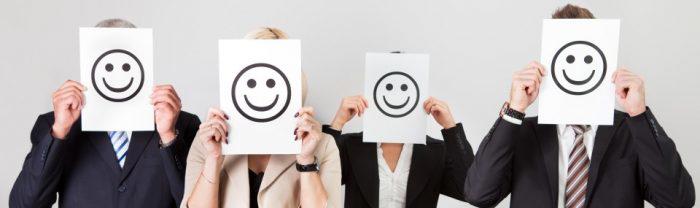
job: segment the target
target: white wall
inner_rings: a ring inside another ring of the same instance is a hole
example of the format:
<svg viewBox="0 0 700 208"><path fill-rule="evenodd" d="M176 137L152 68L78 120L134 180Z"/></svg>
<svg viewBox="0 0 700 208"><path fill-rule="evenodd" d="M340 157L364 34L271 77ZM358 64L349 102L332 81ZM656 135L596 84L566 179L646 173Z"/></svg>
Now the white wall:
<svg viewBox="0 0 700 208"><path fill-rule="evenodd" d="M450 103L456 118L464 124L471 145L475 149L496 118L499 108L507 97L510 75L529 61L539 59L541 28L541 19L548 17L557 6L565 5L565 1L476 1L454 0L428 1L386 1L364 0L339 1L317 0L289 1L167 1L63 1L3 0L0 5L0 131L4 135L0 140L0 206L6 205L12 184L20 170L23 159L30 147L29 134L37 115L51 110L50 94L66 79L79 80L78 27L93 25L103 18L122 17L130 20L140 27L155 28L155 83L173 83L183 99L184 109L204 117L208 106L217 105L217 38L241 38L247 31L260 26L281 27L293 37L303 40L303 65L311 82L308 104L316 107L320 121L329 122L342 97L362 93L363 85L364 52L400 51L431 53L431 94ZM696 129L700 108L700 40L700 17L698 1L621 0L577 1L590 8L598 18L622 18L620 63L646 77L648 102L662 124L674 139L688 169L695 178L700 178L699 145ZM462 204L443 196L440 207L452 207ZM348 126L349 130L360 130L359 119ZM437 124L430 134L437 136Z"/></svg>

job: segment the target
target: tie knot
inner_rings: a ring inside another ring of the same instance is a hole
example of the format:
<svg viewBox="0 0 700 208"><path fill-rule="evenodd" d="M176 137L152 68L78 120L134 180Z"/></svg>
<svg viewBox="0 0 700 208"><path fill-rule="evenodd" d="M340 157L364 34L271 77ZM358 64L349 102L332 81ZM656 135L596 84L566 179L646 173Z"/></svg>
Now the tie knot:
<svg viewBox="0 0 700 208"><path fill-rule="evenodd" d="M585 133L586 132L590 130L590 125L570 125L574 131L576 135L580 135Z"/></svg>

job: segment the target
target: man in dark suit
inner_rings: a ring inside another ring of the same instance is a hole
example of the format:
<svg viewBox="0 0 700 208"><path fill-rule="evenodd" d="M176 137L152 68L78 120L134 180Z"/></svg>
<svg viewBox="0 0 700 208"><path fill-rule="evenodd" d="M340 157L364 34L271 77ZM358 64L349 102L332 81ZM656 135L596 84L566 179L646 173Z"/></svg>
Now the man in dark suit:
<svg viewBox="0 0 700 208"><path fill-rule="evenodd" d="M31 133L32 147L24 162L23 167L11 191L9 202L10 207L49 207L55 203L58 194L60 207L97 207L106 208L129 207L178 207L183 196L186 157L200 123L197 116L181 111L181 102L173 87L169 85L162 85L154 87L150 102L154 105L156 131L146 131L82 132L80 114L84 104L84 86L77 82L68 80L53 95L53 111L39 116ZM101 22L98 26L115 27L134 27L131 23L121 20L112 19Z"/></svg>
<svg viewBox="0 0 700 208"><path fill-rule="evenodd" d="M619 69L611 76L616 88L617 101L626 112L615 112L613 126L555 125L538 124L537 118L524 118L525 109L537 98L542 77L546 72L541 64L534 62L513 76L510 101L505 104L500 117L480 145L465 182L465 193L467 202L480 207L491 207L497 205L505 196L511 195L511 207L643 207L645 200L658 207L693 207L695 198L694 187L691 177L684 167L673 142L667 135L645 103L645 92L642 78L625 69ZM554 13L553 18L594 18L589 11L579 7L568 5Z"/></svg>
<svg viewBox="0 0 700 208"><path fill-rule="evenodd" d="M442 132L443 140L439 140L426 136L426 144L374 143L363 143L363 133L340 134L343 127L354 115L361 115L368 106L367 101L361 96L345 97L331 125L323 125L323 132L334 136L340 154L342 170L342 182L345 186L345 207L371 207L376 208L413 207L420 208L437 206L439 195L442 194L460 200L464 199L463 186L467 170L474 157L473 152L466 138L462 125L455 122L447 103L431 97L424 102L423 110L430 115L443 127Z"/></svg>

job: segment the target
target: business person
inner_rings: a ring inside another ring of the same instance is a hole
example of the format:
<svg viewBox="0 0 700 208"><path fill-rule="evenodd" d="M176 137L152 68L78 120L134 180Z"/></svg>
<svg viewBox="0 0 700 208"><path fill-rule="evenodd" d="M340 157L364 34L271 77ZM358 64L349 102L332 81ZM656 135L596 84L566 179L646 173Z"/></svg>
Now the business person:
<svg viewBox="0 0 700 208"><path fill-rule="evenodd" d="M53 111L39 116L31 133L32 148L26 157L22 169L11 190L9 202L10 207L51 207L59 194L58 207L177 207L181 200L183 193L186 156L200 122L198 118L194 115L181 111L181 102L174 88L169 85L160 85L153 88L150 101L154 106L156 131L140 131L82 132L80 115L82 107L89 104L84 102L83 92L85 88L80 82L68 80L53 95ZM134 28L133 24L121 19L109 19L98 23L97 27L123 27Z"/></svg>
<svg viewBox="0 0 700 208"><path fill-rule="evenodd" d="M303 107L296 115L298 119L296 137L288 139L302 139L302 148L301 153L294 155L221 155L221 142L227 142L227 136L229 128L226 123L228 116L218 109L214 108L210 109L207 121L201 125L189 154L186 178L186 192L182 207L327 207L340 207L340 182L341 172L338 151L331 136L321 132L321 125L313 117L315 112L309 107ZM250 33L245 38L250 39L287 39L287 35L279 29L271 28L261 28ZM302 75L302 100L305 100L307 90L305 76Z"/></svg>
<svg viewBox="0 0 700 208"><path fill-rule="evenodd" d="M466 200L479 207L493 207L509 194L511 207L626 207L644 207L644 199L657 207L693 207L695 198L694 186L690 176L684 167L673 143L645 103L645 86L642 78L626 69L619 69L612 75L617 101L625 112L615 111L613 126L561 125L550 125L538 124L537 117L524 118L524 112L537 98L542 77L548 73L540 63L533 62L513 75L510 101L505 104L502 113L481 144L468 175L465 186ZM594 18L588 9L568 5L554 12L553 18Z"/></svg>
<svg viewBox="0 0 700 208"><path fill-rule="evenodd" d="M362 96L344 97L331 125L324 125L324 131L334 136L340 152L342 168L342 182L345 186L345 207L399 208L408 207L436 207L439 195L443 194L459 200L464 200L463 187L467 170L473 159L473 152L466 138L462 125L455 122L447 103L431 97L423 103L423 110L434 118L443 128L442 133L444 140L439 140L426 136L426 144L374 143L362 143L362 133L341 134L343 126L356 115L361 116L368 107L368 101Z"/></svg>

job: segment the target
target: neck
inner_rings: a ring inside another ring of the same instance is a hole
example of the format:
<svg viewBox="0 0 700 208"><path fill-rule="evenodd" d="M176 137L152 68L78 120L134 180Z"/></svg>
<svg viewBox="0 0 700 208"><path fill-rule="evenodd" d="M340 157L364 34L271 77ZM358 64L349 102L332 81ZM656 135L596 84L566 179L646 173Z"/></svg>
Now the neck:
<svg viewBox="0 0 700 208"><path fill-rule="evenodd" d="M264 172L268 164L270 157L270 155L248 155L248 168L257 174Z"/></svg>

